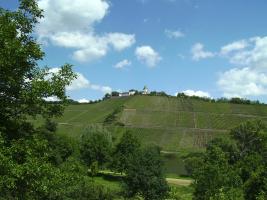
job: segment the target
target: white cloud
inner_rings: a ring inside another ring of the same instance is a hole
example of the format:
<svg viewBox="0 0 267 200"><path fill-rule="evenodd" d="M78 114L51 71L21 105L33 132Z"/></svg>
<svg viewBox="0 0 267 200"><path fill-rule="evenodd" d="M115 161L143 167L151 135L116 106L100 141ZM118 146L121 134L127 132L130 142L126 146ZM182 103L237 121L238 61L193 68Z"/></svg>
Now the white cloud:
<svg viewBox="0 0 267 200"><path fill-rule="evenodd" d="M144 63L149 67L153 67L157 65L162 59L160 56L152 47L148 46L141 46L136 48L135 55L136 55L138 60Z"/></svg>
<svg viewBox="0 0 267 200"><path fill-rule="evenodd" d="M180 38L185 37L185 34L182 32L178 30L171 30L165 29L165 31L164 31L167 37L171 38L176 39Z"/></svg>
<svg viewBox="0 0 267 200"><path fill-rule="evenodd" d="M81 103L89 103L90 101L90 100L83 98L81 99L79 99L78 102Z"/></svg>
<svg viewBox="0 0 267 200"><path fill-rule="evenodd" d="M83 75L83 74L76 72L77 78L72 81L70 85L66 87L66 90L72 91L73 90L77 90L87 88L89 88L90 84L90 81L86 79ZM49 73L52 73L57 74L59 72L60 68L51 68L50 70L49 68ZM51 75L48 75L47 77L48 79L51 78Z"/></svg>
<svg viewBox="0 0 267 200"><path fill-rule="evenodd" d="M100 58L106 55L107 53L106 49L99 49L95 47L93 47L91 48L81 49L74 52L73 55L73 59L74 59L80 62L85 62L95 60Z"/></svg>
<svg viewBox="0 0 267 200"><path fill-rule="evenodd" d="M238 50L234 52L226 54L226 55L229 59L231 63L238 65L245 66L245 67L250 66L250 67L262 70L267 70L267 36L265 37L256 37L245 40L244 39L244 43L248 44L245 47Z"/></svg>
<svg viewBox="0 0 267 200"><path fill-rule="evenodd" d="M217 83L221 90L222 90L225 97L240 97L253 96L266 95L267 93L267 74L252 70L252 69L247 67L245 68L234 68L227 71L221 74L219 79Z"/></svg>
<svg viewBox="0 0 267 200"><path fill-rule="evenodd" d="M83 62L101 58L106 55L108 51L112 48L117 51L121 51L131 46L135 43L135 35L122 33L113 33L97 34L94 27L96 23L100 23L107 14L110 6L107 0L77 0L73 1L69 0L59 0L55 1L49 0L41 0L37 2L44 11L44 15L37 27L36 31L40 40L46 42L44 43L50 42L54 45L67 48L72 48L74 51L72 57L78 61Z"/></svg>
<svg viewBox="0 0 267 200"><path fill-rule="evenodd" d="M101 92L106 94L107 93L111 93L112 92L112 88L108 86L104 86L93 84L90 86L91 89L101 91Z"/></svg>
<svg viewBox="0 0 267 200"><path fill-rule="evenodd" d="M112 88L108 86L102 86L101 89L102 92L105 93L111 93L112 92Z"/></svg>
<svg viewBox="0 0 267 200"><path fill-rule="evenodd" d="M127 66L130 66L132 64L131 61L130 61L126 59L123 60L117 63L114 67L118 69L122 69Z"/></svg>
<svg viewBox="0 0 267 200"><path fill-rule="evenodd" d="M198 90L199 91L190 90L186 90L181 93L183 93L187 95L188 96L195 96L202 97L211 98L211 95L207 92L202 91Z"/></svg>
<svg viewBox="0 0 267 200"><path fill-rule="evenodd" d="M230 62L238 66L240 68L233 68L220 74L219 79L217 83L219 87L223 92L224 96L229 97L241 97L254 96L267 95L267 37L255 37L245 40L237 41L223 47L221 53L224 52L224 56L228 58Z"/></svg>
<svg viewBox="0 0 267 200"><path fill-rule="evenodd" d="M104 86L96 84L92 84L84 75L78 72L76 72L77 78L71 82L72 83L68 86L66 88L67 91L73 91L83 89L90 89L99 91L103 93L111 93L112 89L112 88L108 86ZM59 69L60 68L52 68L48 71L51 73L58 73Z"/></svg>
<svg viewBox="0 0 267 200"><path fill-rule="evenodd" d="M198 60L208 58L216 56L214 55L216 54L208 51L205 51L204 49L204 45L200 43L195 43L197 44L194 44L191 50L193 60L198 61Z"/></svg>
<svg viewBox="0 0 267 200"><path fill-rule="evenodd" d="M120 51L131 46L135 43L135 35L132 35L120 33L108 33L106 37L107 42L113 46L115 50Z"/></svg>
<svg viewBox="0 0 267 200"><path fill-rule="evenodd" d="M222 55L226 55L232 52L236 51L241 50L247 47L248 45L247 41L243 40L239 40L241 41L236 41L232 43L226 45L221 48L221 53Z"/></svg>
<svg viewBox="0 0 267 200"><path fill-rule="evenodd" d="M80 73L75 73L77 74L77 78L74 80L72 82L66 89L70 91L73 90L77 90L81 89L88 88L90 87L90 83L89 80L88 80Z"/></svg>
<svg viewBox="0 0 267 200"><path fill-rule="evenodd" d="M177 54L177 56L181 59L185 59L186 58L185 55L181 54Z"/></svg>
<svg viewBox="0 0 267 200"><path fill-rule="evenodd" d="M85 28L92 29L94 24L101 21L108 13L109 5L106 0L74 0L76 1L68 0L56 0L58 1L50 0L39 0L38 3L39 7L44 10L44 17L40 21L40 25L37 30L40 35L48 35L54 32L58 32L58 30L65 32L74 31L79 31Z"/></svg>

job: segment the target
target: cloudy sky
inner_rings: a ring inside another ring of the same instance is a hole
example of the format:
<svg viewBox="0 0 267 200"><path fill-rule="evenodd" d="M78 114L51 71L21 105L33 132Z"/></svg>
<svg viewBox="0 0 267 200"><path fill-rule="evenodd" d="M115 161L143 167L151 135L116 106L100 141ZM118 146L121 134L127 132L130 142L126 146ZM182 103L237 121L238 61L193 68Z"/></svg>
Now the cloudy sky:
<svg viewBox="0 0 267 200"><path fill-rule="evenodd" d="M145 84L151 90L164 91L173 96L178 91L193 95L216 97L232 97L236 96L267 101L267 0L141 0L39 0L39 5L44 11L44 17L36 28L35 34L41 44L46 56L44 60L40 62L40 66L48 65L51 69L66 63L74 64L74 71L78 73L78 79L67 89L70 97L76 100L96 99L113 90L124 91L131 89L142 89ZM0 0L1 7L16 9L18 0Z"/></svg>

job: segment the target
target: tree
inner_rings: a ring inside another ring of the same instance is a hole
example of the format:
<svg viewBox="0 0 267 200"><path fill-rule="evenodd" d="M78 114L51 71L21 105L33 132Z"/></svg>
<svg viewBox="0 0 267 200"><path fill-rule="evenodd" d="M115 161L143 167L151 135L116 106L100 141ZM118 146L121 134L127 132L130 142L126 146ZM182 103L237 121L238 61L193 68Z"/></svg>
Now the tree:
<svg viewBox="0 0 267 200"><path fill-rule="evenodd" d="M112 161L112 168L119 172L124 172L129 168L131 160L132 160L135 155L138 151L141 145L140 142L137 137L133 135L130 131L126 131L123 135L120 141L116 146L112 156L113 160Z"/></svg>
<svg viewBox="0 0 267 200"><path fill-rule="evenodd" d="M240 176L244 183L244 188L245 198L249 200L253 200L259 198L267 198L267 181L266 177L267 163L266 159L267 157L267 128L266 124L261 121L249 121L240 125L232 130L231 133L232 138L235 140L238 148L238 152L239 158L235 165L236 165L236 168L240 168Z"/></svg>
<svg viewBox="0 0 267 200"><path fill-rule="evenodd" d="M132 197L136 195L136 194L140 194L145 200L161 200L165 198L168 194L169 189L167 183L163 174L163 163L160 155L160 151L158 147L147 147L139 151L134 157L131 161L129 166L126 171L125 184L126 190L126 194L128 197Z"/></svg>
<svg viewBox="0 0 267 200"><path fill-rule="evenodd" d="M267 199L267 165L259 167L258 168L258 169L253 172L251 176L248 180L244 185L245 191L245 199L252 200L256 200Z"/></svg>
<svg viewBox="0 0 267 200"><path fill-rule="evenodd" d="M57 123L54 122L49 119L47 119L44 125L36 130L36 134L37 134L44 139L48 141L48 147L54 150L50 152L49 159L53 164L58 165L67 160L67 159L74 151L73 147L72 146L71 141L68 137L68 136L56 134L57 127Z"/></svg>
<svg viewBox="0 0 267 200"><path fill-rule="evenodd" d="M91 164L90 171L90 173L92 177L96 176L98 173L98 163L99 162L95 161Z"/></svg>
<svg viewBox="0 0 267 200"><path fill-rule="evenodd" d="M49 161L49 157L51 150L48 146L48 142L37 135L35 135L28 138L22 138L17 140L13 140L8 146L5 145L2 137L0 136L1 145L0 150L0 196L4 199L52 199L56 196L54 196L60 188L58 188L59 183L63 180L60 176L61 173L59 169L52 165Z"/></svg>
<svg viewBox="0 0 267 200"><path fill-rule="evenodd" d="M194 176L195 181L194 185L195 189L195 199L244 199L249 200L266 199L267 189L267 181L266 177L267 165L266 161L267 145L267 132L266 125L260 121L248 121L231 130L231 138L228 140L216 139L210 142L207 147L202 165L198 167Z"/></svg>
<svg viewBox="0 0 267 200"><path fill-rule="evenodd" d="M41 115L45 117L56 116L62 113L64 104L48 104L45 100L46 97L54 96L63 101L66 101L65 87L70 84L75 76L71 69L71 66L66 64L56 73L51 73L48 68L38 68L38 60L42 59L44 55L40 46L32 35L33 30L37 22L42 16L42 12L38 7L37 2L33 0L20 0L20 7L15 11L11 11L0 8L0 96L0 129L4 137L10 139L15 139L31 133L33 128L30 124L26 122L27 117L32 116Z"/></svg>
<svg viewBox="0 0 267 200"><path fill-rule="evenodd" d="M111 94L111 96L119 96L119 92L115 91L112 91Z"/></svg>
<svg viewBox="0 0 267 200"><path fill-rule="evenodd" d="M191 176L193 175L195 170L201 165L202 165L203 161L203 157L202 153L189 153L191 154L187 155L185 159L184 158L185 167L187 174L187 175Z"/></svg>
<svg viewBox="0 0 267 200"><path fill-rule="evenodd" d="M111 94L107 93L106 93L103 98L103 100L106 100L111 98Z"/></svg>
<svg viewBox="0 0 267 200"><path fill-rule="evenodd" d="M227 196L226 200L227 199L235 200L242 199L242 192L241 188L242 182L237 172L234 168L229 165L228 161L229 159L228 154L223 152L222 148L216 145L210 145L207 149L202 165L197 169L193 175L195 181L193 185L195 189L194 194L194 199L200 200L217 199L223 199L222 196Z"/></svg>
<svg viewBox="0 0 267 200"><path fill-rule="evenodd" d="M110 158L112 147L112 139L111 135L107 130L100 126L91 126L87 127L84 133L81 138L80 151L81 157L84 162L90 167L94 162L98 162L98 166L103 167L109 160L110 162Z"/></svg>
<svg viewBox="0 0 267 200"><path fill-rule="evenodd" d="M237 127L231 130L231 133L230 133L232 137L236 142L239 150L240 158L252 153L258 153L267 158L266 154L267 152L267 126L261 121L257 120L255 121L249 121L245 123L244 123Z"/></svg>

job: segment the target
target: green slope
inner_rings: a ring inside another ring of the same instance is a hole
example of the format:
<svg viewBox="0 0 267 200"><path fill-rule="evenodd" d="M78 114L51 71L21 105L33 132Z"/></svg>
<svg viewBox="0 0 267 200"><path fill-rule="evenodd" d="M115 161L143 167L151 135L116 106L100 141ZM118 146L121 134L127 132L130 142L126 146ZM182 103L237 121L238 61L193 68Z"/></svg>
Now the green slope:
<svg viewBox="0 0 267 200"><path fill-rule="evenodd" d="M114 131L114 138L119 138L124 129L132 130L144 143L154 143L162 147L163 151L189 151L202 150L207 142L214 137L223 137L227 135L230 129L242 122L253 119L261 119L267 122L267 106L263 105L247 105L224 103L217 103L205 102L200 100L176 98L172 97L144 96L134 96L132 97L111 99L95 104L72 105L67 108L63 117L56 120L59 122L59 132L70 135L75 138L79 137L84 128L90 124L103 123L106 117L119 107L123 107L122 111L116 116L116 121L125 124L125 127L118 127L113 124L107 126Z"/></svg>

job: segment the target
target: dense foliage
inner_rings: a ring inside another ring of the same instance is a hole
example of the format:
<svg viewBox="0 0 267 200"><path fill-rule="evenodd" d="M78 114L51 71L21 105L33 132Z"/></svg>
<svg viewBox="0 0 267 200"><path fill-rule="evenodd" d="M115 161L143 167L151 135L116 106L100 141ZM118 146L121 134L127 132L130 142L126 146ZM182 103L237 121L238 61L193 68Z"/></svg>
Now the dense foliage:
<svg viewBox="0 0 267 200"><path fill-rule="evenodd" d="M131 161L139 150L141 146L140 142L137 138L137 137L133 135L130 131L126 131L123 135L120 141L115 147L114 151L112 155L112 161L111 166L114 170L123 173L121 172L126 172L126 171L130 166Z"/></svg>
<svg viewBox="0 0 267 200"><path fill-rule="evenodd" d="M62 115L67 98L65 89L76 76L71 70L71 66L67 64L58 69L56 73L52 73L48 68L39 68L37 64L39 60L43 58L44 54L32 34L35 25L42 16L42 11L38 8L36 0L21 0L18 10L10 11L0 7L0 118L0 199L108 199L112 199L110 192L95 184L86 177L87 169L76 159L72 159L73 148L68 138L56 135L56 124L50 121L51 117ZM29 120L37 116L47 120L45 124L39 127L35 127ZM53 96L60 100L58 103L49 103L45 99Z"/></svg>
<svg viewBox="0 0 267 200"><path fill-rule="evenodd" d="M65 90L65 86L69 85L71 81L75 76L71 69L71 65L65 65L56 73L51 73L48 68L39 68L37 65L38 60L42 59L44 55L36 41L32 36L32 32L37 21L42 15L41 9L39 10L36 2L32 0L21 0L19 9L13 12L0 8L0 68L0 127L3 137L10 139L15 139L29 135L32 130L31 124L25 122L28 116L33 116L40 115L47 117L62 115L64 103L66 99ZM48 104L44 98L54 96L63 101L61 104Z"/></svg>
<svg viewBox="0 0 267 200"><path fill-rule="evenodd" d="M203 158L203 162L197 167L194 174L195 182L194 186L195 188L195 199L205 200L208 199L244 199L248 200L267 199L267 180L266 176L267 166L267 126L260 121L249 121L235 128L231 132L231 140L216 139L209 143L207 150Z"/></svg>
<svg viewBox="0 0 267 200"><path fill-rule="evenodd" d="M89 126L85 131L81 138L80 151L81 157L84 162L90 167L91 167L93 163L97 162L98 165L102 168L111 160L112 142L112 138L110 132L100 126Z"/></svg>
<svg viewBox="0 0 267 200"><path fill-rule="evenodd" d="M141 196L146 200L161 200L167 197L169 189L167 183L163 174L163 164L162 159L160 155L160 151L158 147L149 146L139 150L135 155L134 158L130 160L129 166L126 170L125 184L126 190L126 196L131 197L137 194Z"/></svg>

